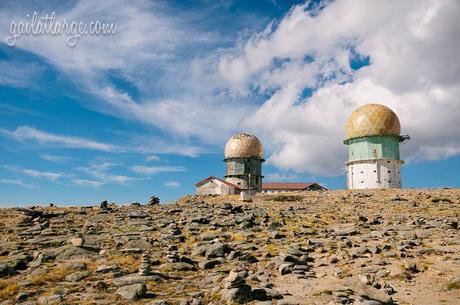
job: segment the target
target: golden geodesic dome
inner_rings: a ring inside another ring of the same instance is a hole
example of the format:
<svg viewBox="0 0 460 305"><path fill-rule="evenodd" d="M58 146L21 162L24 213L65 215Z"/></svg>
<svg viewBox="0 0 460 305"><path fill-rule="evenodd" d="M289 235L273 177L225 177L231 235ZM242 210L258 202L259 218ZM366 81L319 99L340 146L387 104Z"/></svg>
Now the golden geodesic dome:
<svg viewBox="0 0 460 305"><path fill-rule="evenodd" d="M225 146L225 158L255 157L262 158L263 153L263 149L262 144L259 139L255 136L251 134L242 132L235 135L230 138L227 142Z"/></svg>
<svg viewBox="0 0 460 305"><path fill-rule="evenodd" d="M378 104L366 104L356 109L349 117L346 124L346 135L348 139L357 137L381 135L390 135L399 136L401 131L400 121L396 114L388 107Z"/></svg>

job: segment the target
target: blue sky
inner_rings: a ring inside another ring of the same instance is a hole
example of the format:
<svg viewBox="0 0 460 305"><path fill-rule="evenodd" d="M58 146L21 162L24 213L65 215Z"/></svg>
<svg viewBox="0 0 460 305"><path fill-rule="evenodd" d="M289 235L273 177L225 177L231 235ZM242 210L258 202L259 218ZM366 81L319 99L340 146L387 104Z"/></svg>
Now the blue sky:
<svg viewBox="0 0 460 305"><path fill-rule="evenodd" d="M194 183L210 175L224 175L223 146L232 133L244 130L255 134L264 142L265 154L264 176L271 181L317 181L331 188L344 188L345 179L342 173L347 151L342 142L344 135L343 124L353 109L365 103L378 102L392 107L401 119L403 133L411 134L412 140L402 146L402 155L406 162L403 171L404 187L460 187L460 104L456 98L460 91L459 44L455 39L459 24L454 20L460 6L454 1L393 3L349 1L322 2L282 1L107 1L103 3L81 1L21 1L10 4L0 3L0 146L0 204L6 206L24 204L95 204L105 199L115 202L147 202L149 195L158 195L164 203L194 191ZM74 48L66 45L66 35L21 35L14 46L7 45L11 22L28 21L27 15L36 11L40 17L55 11L58 20L115 22L118 26L117 33L108 36L82 35ZM363 18L371 11L374 18Z"/></svg>

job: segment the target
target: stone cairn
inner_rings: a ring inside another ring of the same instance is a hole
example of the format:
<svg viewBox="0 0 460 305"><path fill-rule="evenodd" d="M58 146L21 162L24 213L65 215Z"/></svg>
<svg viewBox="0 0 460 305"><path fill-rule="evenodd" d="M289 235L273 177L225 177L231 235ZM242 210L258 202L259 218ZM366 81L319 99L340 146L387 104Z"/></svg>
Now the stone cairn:
<svg viewBox="0 0 460 305"><path fill-rule="evenodd" d="M141 259L141 263L139 267L138 274L142 276L146 276L150 275L151 271L151 263L149 254L146 250L146 252L143 252Z"/></svg>
<svg viewBox="0 0 460 305"><path fill-rule="evenodd" d="M303 279L316 277L316 273L310 270L312 266L312 258L308 256L308 250L301 247L296 246L292 246L287 248L281 253L279 257L275 258L276 263L277 261L278 270L282 276L291 273L295 274L299 278Z"/></svg>
<svg viewBox="0 0 460 305"><path fill-rule="evenodd" d="M180 262L180 258L177 246L173 245L168 248L168 252L166 255L166 260L171 263L173 263Z"/></svg>
<svg viewBox="0 0 460 305"><path fill-rule="evenodd" d="M245 270L234 269L230 272L228 277L224 279L223 284L224 287L221 291L221 296L224 301L229 304L240 303L245 303L251 301L252 297L252 288L246 283L246 279L248 276L248 272Z"/></svg>

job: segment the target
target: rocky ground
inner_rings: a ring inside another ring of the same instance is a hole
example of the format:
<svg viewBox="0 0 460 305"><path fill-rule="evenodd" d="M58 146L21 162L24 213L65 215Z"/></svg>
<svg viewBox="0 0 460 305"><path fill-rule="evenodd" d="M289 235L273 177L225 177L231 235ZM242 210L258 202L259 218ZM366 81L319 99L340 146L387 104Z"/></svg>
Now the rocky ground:
<svg viewBox="0 0 460 305"><path fill-rule="evenodd" d="M339 191L310 192L257 196L250 203L243 203L233 196L188 196L171 205L121 206L111 204L93 207L60 207L0 209L0 304L214 304L367 304L460 304L460 228L458 224L460 209L460 190L382 190L357 192Z"/></svg>

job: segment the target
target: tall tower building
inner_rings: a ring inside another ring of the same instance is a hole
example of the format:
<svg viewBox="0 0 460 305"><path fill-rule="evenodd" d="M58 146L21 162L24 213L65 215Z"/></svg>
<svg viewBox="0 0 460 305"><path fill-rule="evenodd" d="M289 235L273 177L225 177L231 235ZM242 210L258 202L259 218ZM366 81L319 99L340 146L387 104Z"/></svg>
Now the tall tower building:
<svg viewBox="0 0 460 305"><path fill-rule="evenodd" d="M242 191L250 193L261 192L262 188L262 162L264 162L262 145L259 139L254 135L246 133L238 133L230 138L227 142L225 148L226 173L225 178L226 181L241 187Z"/></svg>
<svg viewBox="0 0 460 305"><path fill-rule="evenodd" d="M410 137L400 135L401 128L399 119L393 111L385 106L377 104L367 104L356 109L349 117L346 124L346 134L347 138L343 143L348 146L349 153L349 157L346 163L347 189L369 189L392 188L401 188L402 184L401 177L401 165L405 162L400 159L399 144Z"/></svg>

